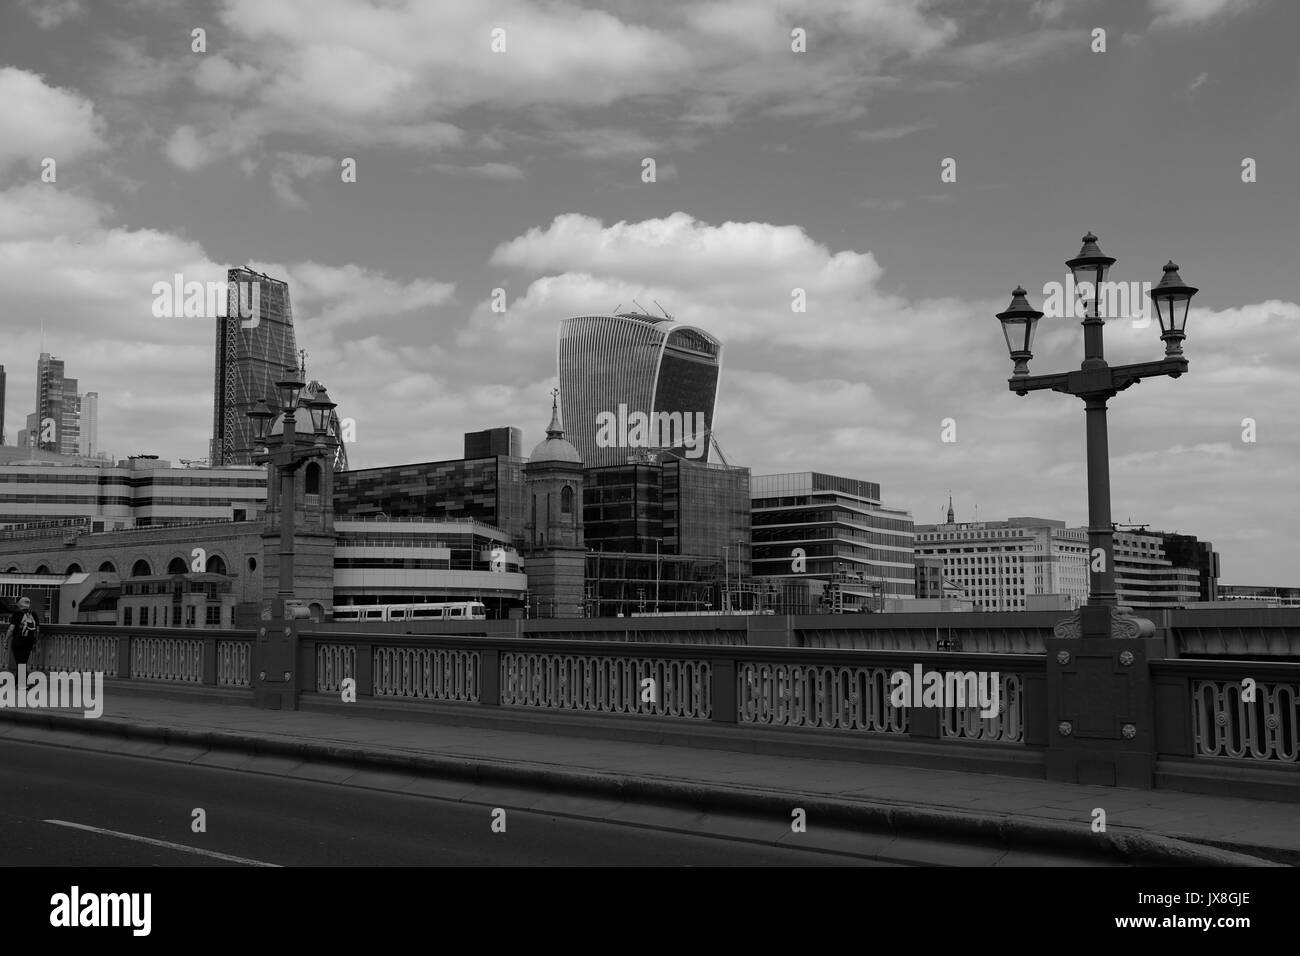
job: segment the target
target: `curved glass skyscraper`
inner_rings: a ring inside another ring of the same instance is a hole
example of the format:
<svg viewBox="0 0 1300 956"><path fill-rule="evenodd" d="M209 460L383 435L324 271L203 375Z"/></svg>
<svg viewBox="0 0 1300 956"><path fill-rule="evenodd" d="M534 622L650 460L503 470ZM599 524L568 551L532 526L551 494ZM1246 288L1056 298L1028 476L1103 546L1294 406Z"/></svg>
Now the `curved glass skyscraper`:
<svg viewBox="0 0 1300 956"><path fill-rule="evenodd" d="M571 317L561 322L557 342L557 363L566 436L579 451L587 468L624 463L645 451L664 452L707 463L723 347L719 340L700 329L665 318L636 313L615 314Z"/></svg>

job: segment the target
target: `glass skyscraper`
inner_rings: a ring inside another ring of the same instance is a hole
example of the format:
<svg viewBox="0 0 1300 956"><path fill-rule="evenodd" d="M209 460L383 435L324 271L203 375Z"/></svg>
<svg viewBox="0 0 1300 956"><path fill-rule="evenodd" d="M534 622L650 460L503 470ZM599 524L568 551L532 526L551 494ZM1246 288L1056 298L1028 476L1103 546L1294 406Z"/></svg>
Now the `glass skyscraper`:
<svg viewBox="0 0 1300 956"><path fill-rule="evenodd" d="M245 268L228 269L228 281L231 285L226 316L216 319L215 374L213 432L209 461L212 466L251 464L253 449L252 425L246 414L260 399L267 399L272 408L278 407L276 383L286 370L299 368L288 284ZM246 319L240 316L238 282L251 291L244 297L244 305L255 303L254 315Z"/></svg>
<svg viewBox="0 0 1300 956"><path fill-rule="evenodd" d="M712 430L722 352L722 342L702 330L667 318L635 313L570 317L560 324L557 345L557 364L566 433L588 468L624 464L644 451L671 451L677 456L701 462L709 461L709 434ZM637 417L648 423L648 430L638 434Z"/></svg>

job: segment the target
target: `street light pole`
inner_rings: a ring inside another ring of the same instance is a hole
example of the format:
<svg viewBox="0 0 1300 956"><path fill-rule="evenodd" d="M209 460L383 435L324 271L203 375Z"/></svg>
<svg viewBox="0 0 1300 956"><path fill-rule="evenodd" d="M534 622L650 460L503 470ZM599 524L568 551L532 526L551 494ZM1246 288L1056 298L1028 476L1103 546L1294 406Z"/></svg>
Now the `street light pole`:
<svg viewBox="0 0 1300 956"><path fill-rule="evenodd" d="M1163 360L1111 367L1104 359L1103 326L1100 303L1107 273L1116 260L1101 253L1095 234L1086 234L1079 255L1068 261L1077 289L1092 300L1083 317L1084 358L1078 371L1030 376L1028 369L1035 327L1044 313L1030 308L1024 288L1016 287L1009 308L999 315L1014 365L1013 375L1008 381L1008 388L1021 396L1035 390L1051 390L1080 397L1085 403L1089 530L1089 607L1116 608L1118 604L1115 581L1107 428L1107 403L1114 395L1151 376L1180 377L1189 367L1181 349L1191 297L1198 289L1184 285L1172 260L1164 268L1164 278L1149 294L1159 312L1166 354ZM1111 611L1084 614L1081 619L1085 636L1112 636L1112 625L1101 621L1117 616ZM1147 632L1151 622L1141 622L1136 629L1117 625L1115 629L1130 637Z"/></svg>

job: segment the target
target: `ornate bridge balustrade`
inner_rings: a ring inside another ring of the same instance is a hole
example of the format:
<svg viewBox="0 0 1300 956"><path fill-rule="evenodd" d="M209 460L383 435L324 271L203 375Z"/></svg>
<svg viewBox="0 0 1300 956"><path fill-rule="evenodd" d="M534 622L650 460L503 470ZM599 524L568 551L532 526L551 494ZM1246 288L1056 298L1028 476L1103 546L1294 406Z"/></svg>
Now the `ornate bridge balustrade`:
<svg viewBox="0 0 1300 956"><path fill-rule="evenodd" d="M1161 755L1219 762L1240 761L1259 766L1284 766L1295 771L1295 785L1300 785L1300 663L1181 659L1153 663L1157 690L1159 748Z"/></svg>
<svg viewBox="0 0 1300 956"><path fill-rule="evenodd" d="M250 685L250 662L253 633L179 628L126 628L89 625L54 625L42 626L40 639L29 660L29 665L47 671L101 672L107 678L247 689ZM9 645L0 632L0 666L9 666Z"/></svg>
<svg viewBox="0 0 1300 956"><path fill-rule="evenodd" d="M846 739L865 735L949 742L958 747L979 744L1020 747L1038 747L1046 716L1030 721L1035 706L1042 713L1044 660L1036 655L874 651L547 640L455 635L407 636L313 632L304 635L300 660L304 684L322 694L339 694L344 678L354 678L357 698L392 698L498 706L509 709L653 717L714 724L838 732ZM972 672L996 675L996 713L985 718L976 695L964 706L915 706L911 697L900 707L892 701L891 675L903 670L911 678L915 664L927 672Z"/></svg>

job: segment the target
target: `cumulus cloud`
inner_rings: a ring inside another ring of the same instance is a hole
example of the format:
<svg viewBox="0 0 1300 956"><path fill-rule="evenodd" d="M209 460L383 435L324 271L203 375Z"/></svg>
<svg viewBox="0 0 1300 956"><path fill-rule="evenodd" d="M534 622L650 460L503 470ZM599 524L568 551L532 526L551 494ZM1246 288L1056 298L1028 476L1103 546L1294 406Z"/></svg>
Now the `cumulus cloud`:
<svg viewBox="0 0 1300 956"><path fill-rule="evenodd" d="M54 158L57 163L72 161L103 147L103 120L96 115L91 100L72 90L51 86L40 75L12 67L0 67L0 101L6 105L0 112L0 175L19 164L29 164L33 176L38 174L41 161L46 157Z"/></svg>

